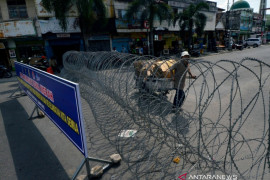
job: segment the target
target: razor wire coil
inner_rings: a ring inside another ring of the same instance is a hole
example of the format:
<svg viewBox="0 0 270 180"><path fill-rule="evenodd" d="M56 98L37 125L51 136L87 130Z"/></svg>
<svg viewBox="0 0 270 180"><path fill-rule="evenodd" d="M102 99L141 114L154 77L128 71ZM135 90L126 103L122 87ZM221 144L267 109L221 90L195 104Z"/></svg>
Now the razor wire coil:
<svg viewBox="0 0 270 180"><path fill-rule="evenodd" d="M197 77L194 81L187 76L185 90L186 99L182 108L173 113L172 104L175 91L172 87L166 88L172 81L168 71L160 78L162 66L169 67L168 63L171 59L176 63L181 63L182 60L176 57L163 57L139 56L115 52L81 52L71 51L64 54L63 61L64 68L60 76L79 83L82 96L90 106L101 133L119 153L127 166L118 177L124 176L127 172L137 179L175 179L182 173L219 175L217 174L236 175L240 179L269 179L269 97L269 89L270 65L262 61L252 58L245 58L238 62L230 60L222 60L215 62L200 60L189 60L190 68ZM178 155L181 159L180 163L176 164L171 161ZM122 137L126 133L131 133L129 137Z"/></svg>

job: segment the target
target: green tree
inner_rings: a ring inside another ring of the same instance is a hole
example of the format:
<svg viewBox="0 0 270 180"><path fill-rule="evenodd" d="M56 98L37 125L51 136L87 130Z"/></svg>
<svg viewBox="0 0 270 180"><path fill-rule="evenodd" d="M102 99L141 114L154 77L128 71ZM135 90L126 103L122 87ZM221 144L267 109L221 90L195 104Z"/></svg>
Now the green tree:
<svg viewBox="0 0 270 180"><path fill-rule="evenodd" d="M103 0L42 0L42 2L45 8L50 12L55 12L55 16L59 21L61 27L65 32L67 29L67 23L66 19L68 14L67 14L71 6L76 4L78 9L79 15L79 21L78 23L80 27L83 39L84 39L84 45L87 50L88 46L88 42L87 40L91 33L96 32L100 32L105 26L107 22L106 15L106 8L103 2Z"/></svg>
<svg viewBox="0 0 270 180"><path fill-rule="evenodd" d="M208 10L209 8L208 4L204 2L201 2L197 4L191 4L182 12L175 14L174 19L174 24L175 26L176 22L179 22L180 30L180 34L183 40L185 37L185 33L187 29L188 31L188 50L190 50L191 43L192 37L192 31L195 24L196 28L195 30L199 37L201 37L203 33L206 23L207 18L204 14L200 12L201 10L206 9Z"/></svg>
<svg viewBox="0 0 270 180"><path fill-rule="evenodd" d="M153 38L153 30L154 22L157 18L161 24L163 20L168 20L168 21L170 25L170 22L173 17L172 9L165 2L156 0L135 0L130 3L130 4L127 11L126 16L128 20L132 20L132 18L137 16L138 12L141 16L139 17L141 21L147 20L149 24L150 34L150 51L152 55L154 55Z"/></svg>
<svg viewBox="0 0 270 180"><path fill-rule="evenodd" d="M55 16L59 21L59 23L63 30L66 30L67 28L66 16L68 11L72 5L73 0L42 0L43 5L47 11L51 13L53 11L55 12Z"/></svg>
<svg viewBox="0 0 270 180"><path fill-rule="evenodd" d="M199 38L201 38L204 32L204 27L205 29L207 19L206 15L202 13L198 13L197 15L196 13L195 22L195 27L196 25L195 31L197 34Z"/></svg>

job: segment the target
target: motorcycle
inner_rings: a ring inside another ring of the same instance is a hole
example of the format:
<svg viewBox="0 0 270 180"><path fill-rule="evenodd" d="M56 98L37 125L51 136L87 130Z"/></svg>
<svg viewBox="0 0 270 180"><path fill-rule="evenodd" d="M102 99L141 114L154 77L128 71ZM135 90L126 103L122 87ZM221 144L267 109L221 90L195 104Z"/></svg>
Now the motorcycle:
<svg viewBox="0 0 270 180"><path fill-rule="evenodd" d="M35 63L30 63L30 65L34 67L43 71L47 71L47 69L49 66L48 60L44 57L43 57L40 59L33 62ZM29 58L29 63L31 60L31 58Z"/></svg>
<svg viewBox="0 0 270 180"><path fill-rule="evenodd" d="M194 50L190 50L189 53L192 57L199 57L200 55L200 50L198 49L192 49Z"/></svg>
<svg viewBox="0 0 270 180"><path fill-rule="evenodd" d="M245 46L241 40L239 41L237 42L239 43L237 43L233 41L231 45L232 49L244 50L242 49L246 47Z"/></svg>
<svg viewBox="0 0 270 180"><path fill-rule="evenodd" d="M11 71L4 66L2 65L0 65L0 78L8 78L12 77L12 75Z"/></svg>

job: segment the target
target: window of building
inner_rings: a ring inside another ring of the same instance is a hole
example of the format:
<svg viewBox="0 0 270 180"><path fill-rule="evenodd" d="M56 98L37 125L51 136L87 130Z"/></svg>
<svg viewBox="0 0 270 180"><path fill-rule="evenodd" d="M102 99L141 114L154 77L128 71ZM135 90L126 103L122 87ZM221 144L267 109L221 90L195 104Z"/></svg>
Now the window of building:
<svg viewBox="0 0 270 180"><path fill-rule="evenodd" d="M17 18L26 18L28 17L26 5L25 0L7 0L7 3L9 14L10 19Z"/></svg>
<svg viewBox="0 0 270 180"><path fill-rule="evenodd" d="M2 16L1 7L0 5L0 20L2 20Z"/></svg>
<svg viewBox="0 0 270 180"><path fill-rule="evenodd" d="M118 9L118 18L121 19L123 18L122 11L121 9Z"/></svg>
<svg viewBox="0 0 270 180"><path fill-rule="evenodd" d="M174 14L178 14L178 9L177 8L173 8L173 12Z"/></svg>
<svg viewBox="0 0 270 180"><path fill-rule="evenodd" d="M135 20L141 20L142 12L143 11L138 11L134 17Z"/></svg>
<svg viewBox="0 0 270 180"><path fill-rule="evenodd" d="M126 10L118 9L118 19L126 19Z"/></svg>

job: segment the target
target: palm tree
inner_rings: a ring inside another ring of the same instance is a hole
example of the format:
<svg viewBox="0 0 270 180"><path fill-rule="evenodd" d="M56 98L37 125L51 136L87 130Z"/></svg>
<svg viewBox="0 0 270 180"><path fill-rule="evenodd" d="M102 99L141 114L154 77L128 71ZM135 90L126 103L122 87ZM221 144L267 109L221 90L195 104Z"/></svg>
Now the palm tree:
<svg viewBox="0 0 270 180"><path fill-rule="evenodd" d="M184 39L185 30L188 29L188 50L190 50L190 48L192 37L192 30L195 23L196 29L197 30L195 30L199 37L201 37L203 33L204 27L205 27L207 18L203 13L199 12L200 11L204 9L209 9L209 8L208 4L204 2L201 2L197 4L190 4L183 12L177 13L174 17L174 26L178 20L180 28L180 34L182 35L182 39Z"/></svg>
<svg viewBox="0 0 270 180"><path fill-rule="evenodd" d="M168 20L169 23L173 16L172 9L165 2L156 0L134 0L130 5L128 8L126 15L127 19L130 20L134 17L135 17L138 12L141 12L140 17L139 17L141 21L147 20L149 24L150 34L150 46L152 56L154 54L153 41L153 33L154 19L158 19L160 23L161 24L163 20Z"/></svg>
<svg viewBox="0 0 270 180"><path fill-rule="evenodd" d="M72 5L76 4L78 9L79 15L79 24L84 41L84 45L85 49L88 49L88 42L87 40L91 33L94 32L98 32L104 28L106 24L107 20L106 19L106 8L103 2L103 0L41 0L44 5L44 6L49 12L54 11L56 19L58 19L61 27L65 32L67 28L67 23L66 19L67 17L67 13Z"/></svg>
<svg viewBox="0 0 270 180"><path fill-rule="evenodd" d="M87 40L91 33L94 32L99 32L105 30L103 29L107 23L106 14L106 8L103 2L103 0L77 0L77 6L79 13L79 24L81 29L82 35L84 38L84 43L85 47L88 47L88 42Z"/></svg>
<svg viewBox="0 0 270 180"><path fill-rule="evenodd" d="M204 30L204 29L206 25L207 17L206 18L205 14L201 13L199 13L196 15L195 24L196 27L195 32L197 33L198 37L202 37Z"/></svg>

